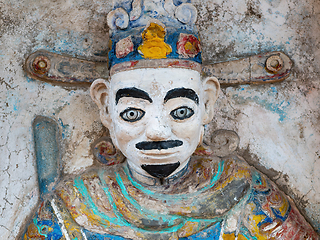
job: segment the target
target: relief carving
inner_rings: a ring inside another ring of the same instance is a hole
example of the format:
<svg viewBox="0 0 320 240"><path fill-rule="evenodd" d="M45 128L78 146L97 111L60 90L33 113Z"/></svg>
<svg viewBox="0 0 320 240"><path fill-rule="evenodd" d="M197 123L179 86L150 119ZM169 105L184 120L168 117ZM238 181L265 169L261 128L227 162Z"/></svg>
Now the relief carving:
<svg viewBox="0 0 320 240"><path fill-rule="evenodd" d="M235 153L240 139L235 132L220 129L212 135L210 143L203 143L204 126L214 119L214 104L219 94L220 84L216 77L203 77L200 41L194 25L197 14L195 7L189 2L176 6L170 1L146 1L133 1L131 13L120 6L108 14L108 23L111 30L112 47L109 54L110 79L97 79L91 85L90 91L93 101L99 106L101 122L109 130L110 138L105 136L94 144L93 153L105 167L91 167L83 173L72 176L60 176L55 170L48 175L41 171L43 162L54 162L56 152L50 150L58 148L57 130L54 121L39 117L34 122L35 146L39 154L38 170L41 195L41 204L24 232L23 239L209 239L318 239L317 234L296 208L295 204L269 179ZM54 138L56 142L44 141L48 135ZM59 165L52 167L58 169Z"/></svg>

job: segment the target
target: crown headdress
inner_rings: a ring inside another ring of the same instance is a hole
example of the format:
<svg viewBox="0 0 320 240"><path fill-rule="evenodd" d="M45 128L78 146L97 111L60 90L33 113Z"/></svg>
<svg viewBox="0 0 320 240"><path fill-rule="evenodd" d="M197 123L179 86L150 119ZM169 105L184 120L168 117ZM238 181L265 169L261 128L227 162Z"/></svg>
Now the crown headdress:
<svg viewBox="0 0 320 240"><path fill-rule="evenodd" d="M108 67L102 62L87 61L42 50L37 51L28 56L25 66L29 76L42 80L72 83L86 83L98 78L106 78L116 72L138 68L149 68L172 67L193 69L202 72L203 76L217 76L220 83L229 85L238 84L278 82L283 80L289 76L292 68L292 60L282 52L272 52L257 55L238 60L211 64L202 66L200 43L195 24L197 16L197 10L189 0L117 0L112 11L107 15L107 21L110 28L110 46ZM234 70L238 68L239 72Z"/></svg>
<svg viewBox="0 0 320 240"><path fill-rule="evenodd" d="M110 28L111 49L109 53L109 65L111 75L119 71L128 70L137 68L160 67L172 67L187 68L201 71L201 62L202 64L200 43L195 26L197 15L197 10L188 0L183 3L171 0L134 0L122 2L114 6L114 10L110 11L107 17L107 21Z"/></svg>

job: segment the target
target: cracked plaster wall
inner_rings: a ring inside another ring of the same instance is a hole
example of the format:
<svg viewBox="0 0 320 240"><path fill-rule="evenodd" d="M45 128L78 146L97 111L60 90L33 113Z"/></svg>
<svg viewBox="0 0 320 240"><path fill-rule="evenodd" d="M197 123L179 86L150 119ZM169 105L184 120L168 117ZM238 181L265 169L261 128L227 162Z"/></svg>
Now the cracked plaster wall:
<svg viewBox="0 0 320 240"><path fill-rule="evenodd" d="M221 128L235 130L240 136L239 152L250 163L266 174L278 184L280 188L293 198L302 212L318 231L320 230L320 128L319 120L320 90L319 80L320 52L320 0L198 0L194 2L198 10L198 20L203 49L203 61L212 63L231 60L263 52L280 50L286 53L294 61L293 74L282 83L259 85L246 85L231 87L223 87L217 104L215 120L206 127L207 138L212 130ZM61 127L64 171L68 173L81 170L93 163L90 144L105 132L100 122L96 106L92 103L86 87L70 87L53 85L28 78L23 69L24 60L31 53L39 49L79 56L86 59L104 60L108 42L106 22L106 14L111 10L111 2L99 0L27 0L0 0L0 153L0 232L3 239L15 239L21 227L36 205L39 197L37 185L31 123L36 115L43 115L55 118Z"/></svg>

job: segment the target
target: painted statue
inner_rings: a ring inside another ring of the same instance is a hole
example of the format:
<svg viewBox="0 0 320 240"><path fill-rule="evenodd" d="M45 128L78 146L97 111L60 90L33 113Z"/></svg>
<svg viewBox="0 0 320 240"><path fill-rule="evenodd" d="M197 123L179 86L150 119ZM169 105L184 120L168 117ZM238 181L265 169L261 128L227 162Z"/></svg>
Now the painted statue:
<svg viewBox="0 0 320 240"><path fill-rule="evenodd" d="M317 234L301 215L291 200L277 188L275 184L235 154L219 158L206 146L202 144L204 125L212 121L214 105L219 91L219 81L213 77L201 79L201 49L199 39L194 26L196 19L196 9L189 3L183 3L177 6L171 1L144 1L134 0L130 6L117 6L108 16L108 23L112 31L112 46L109 54L110 80L97 79L91 86L91 96L99 108L102 123L108 128L115 148L125 156L125 161L117 161L100 168L91 168L79 175L65 177L46 195L23 235L23 240L32 239L83 239L87 240L100 239L244 239L318 239Z"/></svg>

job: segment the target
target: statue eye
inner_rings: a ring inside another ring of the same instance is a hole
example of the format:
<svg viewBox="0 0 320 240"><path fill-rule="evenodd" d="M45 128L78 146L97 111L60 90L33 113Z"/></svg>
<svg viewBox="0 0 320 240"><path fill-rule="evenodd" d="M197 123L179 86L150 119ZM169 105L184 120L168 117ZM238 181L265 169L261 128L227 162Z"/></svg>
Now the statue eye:
<svg viewBox="0 0 320 240"><path fill-rule="evenodd" d="M190 118L194 113L194 112L191 108L187 107L183 106L185 107L180 107L170 112L170 115L175 119L182 120L188 118Z"/></svg>
<svg viewBox="0 0 320 240"><path fill-rule="evenodd" d="M129 108L120 113L121 118L126 121L133 122L140 120L144 115L145 113L144 111L139 109L133 108Z"/></svg>

